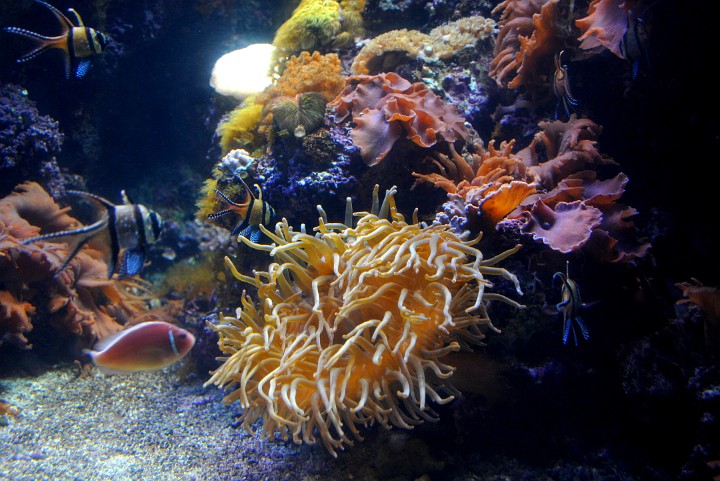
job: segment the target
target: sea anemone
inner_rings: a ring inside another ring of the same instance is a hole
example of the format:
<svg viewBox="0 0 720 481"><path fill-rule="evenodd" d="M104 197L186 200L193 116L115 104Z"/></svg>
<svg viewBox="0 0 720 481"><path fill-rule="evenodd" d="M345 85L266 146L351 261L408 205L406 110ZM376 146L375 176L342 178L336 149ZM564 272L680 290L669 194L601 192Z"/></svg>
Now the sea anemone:
<svg viewBox="0 0 720 481"><path fill-rule="evenodd" d="M229 259L225 261L237 279L256 286L261 303L257 306L245 292L235 317L225 317L213 328L219 332L219 345L226 358L207 383L235 389L223 398L226 405L239 400L244 411L240 420L247 431L262 417L264 436L315 444L318 435L331 454L361 438L359 427L378 423L388 429L394 426L405 428L438 418L427 402L448 403L458 391L450 383L454 368L442 361L446 354L480 343L485 329L495 329L488 316L486 301L500 300L519 308L520 304L498 293L487 293L489 275L507 278L520 293L517 277L495 264L517 251L518 246L487 260L473 245L479 240L464 240L447 226L407 223L395 207L392 189L379 209L376 189L373 210L356 214L358 226L352 227L352 205L348 202L345 223L329 223L322 217L314 235L294 231L285 220L276 225L275 233L262 229L275 245L261 245L240 239L251 247L269 252L276 262L252 277L240 274Z"/></svg>

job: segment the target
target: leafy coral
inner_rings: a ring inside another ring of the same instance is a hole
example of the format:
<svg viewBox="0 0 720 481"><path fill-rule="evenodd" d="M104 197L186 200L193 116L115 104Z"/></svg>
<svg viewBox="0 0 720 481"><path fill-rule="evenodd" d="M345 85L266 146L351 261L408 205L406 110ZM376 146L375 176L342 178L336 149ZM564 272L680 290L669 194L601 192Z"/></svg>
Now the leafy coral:
<svg viewBox="0 0 720 481"><path fill-rule="evenodd" d="M246 244L269 252L276 260L265 272L256 272L252 278L239 273L228 258L227 262L235 277L256 287L262 303L257 307L244 293L236 317L225 317L217 327L224 362L207 382L234 388L223 400L227 405L238 400L243 408L243 425L248 431L256 420L263 418L263 433L270 438L277 433L298 443L316 443L318 435L331 454L358 439L362 439L358 427L374 424L407 428L436 417L427 400L442 403L452 400L452 367L443 362L444 355L480 341L484 336L481 328L493 328L486 309L486 302L497 299L519 307L516 302L486 289L492 285L486 276L502 276L519 287L516 276L494 265L516 251L517 247L490 259L483 259L482 253L446 226L409 223L395 209L392 190L380 209L358 214L357 226L352 228L351 206L345 224L329 224L321 219L317 235L293 231L286 222L278 223L274 234L264 229L275 245L259 245L243 239Z"/></svg>
<svg viewBox="0 0 720 481"><path fill-rule="evenodd" d="M421 147L431 147L440 141L452 143L458 140L470 141L471 133L465 125L465 120L453 105L445 103L422 82L411 83L394 72L372 76L350 76L348 87L330 104L336 109L336 122L341 122L351 116L355 126L351 133L352 140L359 148L364 161L372 167L384 159L398 140L405 137Z"/></svg>

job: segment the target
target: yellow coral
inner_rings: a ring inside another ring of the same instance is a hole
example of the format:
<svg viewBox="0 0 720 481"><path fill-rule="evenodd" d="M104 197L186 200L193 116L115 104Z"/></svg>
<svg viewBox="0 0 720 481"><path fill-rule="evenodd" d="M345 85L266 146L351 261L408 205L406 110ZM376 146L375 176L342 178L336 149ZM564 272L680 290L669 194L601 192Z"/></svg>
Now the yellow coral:
<svg viewBox="0 0 720 481"><path fill-rule="evenodd" d="M477 42L491 37L492 31L496 24L493 20L480 16L463 18L437 27L428 34L415 30L400 29L387 32L378 36L367 42L355 58L351 67L351 71L354 75L369 74L375 74L392 71L397 65L403 63L409 58L424 58L428 60L447 59L464 48L474 46Z"/></svg>
<svg viewBox="0 0 720 481"><path fill-rule="evenodd" d="M238 400L243 407L242 424L248 431L256 420L262 418L264 435L313 444L319 436L331 454L361 438L359 427L374 424L407 428L436 417L427 401L448 402L456 391L448 381L455 369L443 362L443 356L484 338L481 327L494 329L487 315L486 301L499 300L522 307L499 293L487 293L488 275L499 275L513 282L519 292L517 277L493 265L517 251L517 247L488 260L468 241L463 240L447 226L407 223L395 208L392 190L381 208L362 214L355 228L350 227L352 215L342 224L329 224L321 219L316 236L291 230L286 221L277 224L274 234L262 228L275 244L267 247L242 239L248 246L268 251L275 259L266 272L256 272L252 278L239 273L229 259L225 259L236 278L256 286L261 303L258 307L244 293L236 317L226 317L215 328L220 334L219 346L226 356L223 365L214 372L208 383L235 388L223 400L227 405Z"/></svg>
<svg viewBox="0 0 720 481"><path fill-rule="evenodd" d="M232 111L227 119L218 126L217 131L221 137L220 144L224 154L235 148L239 148L254 145L260 140L256 132L262 118L262 114L263 104L251 103L238 108Z"/></svg>

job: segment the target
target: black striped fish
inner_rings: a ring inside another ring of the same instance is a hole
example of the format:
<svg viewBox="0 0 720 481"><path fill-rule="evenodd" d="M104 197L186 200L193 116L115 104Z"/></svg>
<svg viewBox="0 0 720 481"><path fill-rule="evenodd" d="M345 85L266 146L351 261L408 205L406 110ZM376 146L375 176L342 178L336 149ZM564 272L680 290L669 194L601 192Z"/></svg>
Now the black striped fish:
<svg viewBox="0 0 720 481"><path fill-rule="evenodd" d="M55 274L56 276L65 269L86 243L99 234L103 232L107 233L110 256L108 263L108 278L112 277L118 267L119 277L138 274L143 267L148 245L158 240L162 230L162 220L160 215L141 204L131 203L123 189L121 193L124 204L116 205L104 198L87 192L68 190L68 194L80 196L96 201L106 209L100 219L93 224L75 229L51 233L27 239L21 243L25 244L73 236L77 236L81 239Z"/></svg>
<svg viewBox="0 0 720 481"><path fill-rule="evenodd" d="M563 314L563 344L566 344L572 332L575 345L577 346L579 341L577 330L579 330L583 339L587 341L590 337L589 331L583 320L579 314L580 309L589 306L583 303L580 294L580 290L576 282L569 277L569 261L566 265L566 273L556 272L553 277L553 281L560 278L561 284L561 302L556 305L557 312Z"/></svg>
<svg viewBox="0 0 720 481"><path fill-rule="evenodd" d="M9 33L16 34L30 39L36 42L37 46L17 60L17 62L25 62L34 58L47 50L55 48L62 50L64 54L66 79L72 75L77 78L83 77L90 65L90 57L102 53L108 42L108 37L95 29L84 26L83 22L79 14L73 9L68 9L68 13L74 18L75 23L53 6L41 0L36 0L36 2L48 8L53 13L60 23L62 30L59 36L46 36L24 29L16 27L7 27L2 30Z"/></svg>
<svg viewBox="0 0 720 481"><path fill-rule="evenodd" d="M247 193L245 202L241 203L234 202L218 189L214 189L217 194L229 204L229 208L208 216L209 219L214 219L232 213L236 213L241 217L241 221L232 231L232 236L242 236L248 238L255 243L259 242L262 232L259 226L262 225L269 226L275 215L275 209L262 199L262 191L256 183L255 186L258 191L258 197L256 197L241 178L236 176L244 186Z"/></svg>

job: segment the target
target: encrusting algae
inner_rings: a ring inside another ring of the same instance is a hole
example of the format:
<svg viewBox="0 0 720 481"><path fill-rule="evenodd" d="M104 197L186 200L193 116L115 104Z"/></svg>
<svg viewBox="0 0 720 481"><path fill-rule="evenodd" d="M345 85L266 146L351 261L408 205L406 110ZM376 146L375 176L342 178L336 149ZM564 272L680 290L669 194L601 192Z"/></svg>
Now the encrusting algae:
<svg viewBox="0 0 720 481"><path fill-rule="evenodd" d="M373 210L354 214L360 220L352 228L352 206L348 200L345 223L327 223L323 210L316 235L294 231L285 220L277 224L274 233L261 227L274 245L260 245L241 237L248 246L267 251L275 260L264 273L256 271L253 278L240 274L228 257L226 262L236 278L257 287L261 304L257 306L245 292L236 317L225 317L213 328L219 332L219 345L226 357L207 383L235 389L223 398L226 405L239 400L244 410L241 419L246 430L262 417L264 436L315 444L318 435L331 454L362 438L358 427L378 423L389 429L393 426L407 428L437 417L427 402L448 403L457 392L449 382L455 368L442 362L444 355L481 342L484 327L495 330L486 311L486 301L499 300L521 308L518 303L498 293L485 292L491 285L486 276L500 276L512 282L521 294L517 278L507 270L493 266L518 250L519 246L486 260L474 245L479 239L465 241L447 226L407 223L395 207L392 189L378 210L376 185Z"/></svg>

